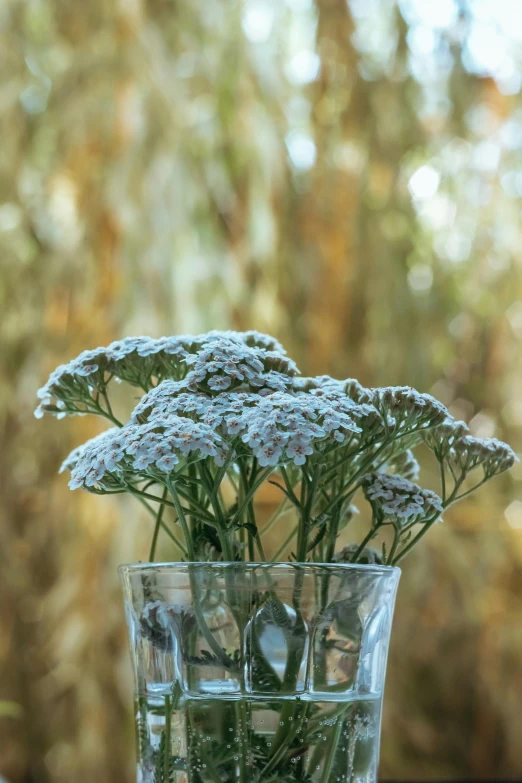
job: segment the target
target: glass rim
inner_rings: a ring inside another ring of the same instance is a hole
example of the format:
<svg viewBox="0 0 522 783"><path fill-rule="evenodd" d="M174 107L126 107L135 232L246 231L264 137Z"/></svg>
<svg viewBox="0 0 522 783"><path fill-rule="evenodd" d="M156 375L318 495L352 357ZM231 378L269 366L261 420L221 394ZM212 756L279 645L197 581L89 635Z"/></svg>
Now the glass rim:
<svg viewBox="0 0 522 783"><path fill-rule="evenodd" d="M331 570L338 569L350 571L360 571L364 573L387 574L401 574L401 569L397 566L374 564L350 563L297 562L252 562L230 561L164 561L160 562L127 563L119 565L117 569L120 575L156 569L172 569L187 570L191 567L209 567L214 568L239 567L246 570L266 569L273 568L283 570L293 569L297 567L316 568Z"/></svg>

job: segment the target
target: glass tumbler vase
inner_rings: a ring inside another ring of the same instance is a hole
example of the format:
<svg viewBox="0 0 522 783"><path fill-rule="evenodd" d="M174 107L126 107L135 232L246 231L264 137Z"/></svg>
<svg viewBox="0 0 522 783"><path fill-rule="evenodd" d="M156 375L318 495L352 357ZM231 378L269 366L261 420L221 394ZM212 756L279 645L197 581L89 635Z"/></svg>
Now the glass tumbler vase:
<svg viewBox="0 0 522 783"><path fill-rule="evenodd" d="M122 566L121 570L136 686L137 782L147 783L375 783L377 775L381 714L387 654L399 569L369 565L202 563L170 563Z"/></svg>

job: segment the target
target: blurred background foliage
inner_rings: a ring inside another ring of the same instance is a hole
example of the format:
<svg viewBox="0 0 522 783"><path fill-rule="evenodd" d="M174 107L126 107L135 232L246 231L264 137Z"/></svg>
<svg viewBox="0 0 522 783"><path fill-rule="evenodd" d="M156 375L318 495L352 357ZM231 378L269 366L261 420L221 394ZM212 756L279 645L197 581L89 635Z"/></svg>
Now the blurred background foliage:
<svg viewBox="0 0 522 783"><path fill-rule="evenodd" d="M20 706L0 713L0 772L12 783L133 782L133 740L130 673L116 564L146 557L149 523L130 501L71 494L56 468L69 449L96 431L88 419L60 423L32 419L34 392L54 366L83 350L127 334L161 334L231 327L267 329L283 341L304 372L359 378L364 384L410 384L436 395L479 436L499 435L521 450L522 422L520 343L522 336L521 228L522 178L522 4L511 0L111 0L5 0L0 6L0 256L1 340L0 699ZM522 606L522 468L452 513L404 565L388 673L381 766L382 778L408 779L521 778Z"/></svg>

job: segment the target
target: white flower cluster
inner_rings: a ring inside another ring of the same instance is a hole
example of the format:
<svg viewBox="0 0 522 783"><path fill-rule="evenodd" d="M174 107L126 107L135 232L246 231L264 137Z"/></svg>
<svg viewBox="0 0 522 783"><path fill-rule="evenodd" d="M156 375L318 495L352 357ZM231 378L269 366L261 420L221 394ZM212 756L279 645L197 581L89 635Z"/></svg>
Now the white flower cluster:
<svg viewBox="0 0 522 783"><path fill-rule="evenodd" d="M109 434L115 435L117 433L121 432L120 428L115 427L103 432L94 437L72 450L62 463L59 472L60 474L66 471L71 472L75 467L87 448L96 449L98 444L103 448Z"/></svg>
<svg viewBox="0 0 522 783"><path fill-rule="evenodd" d="M450 461L461 470L467 471L482 464L485 475L489 477L502 472L511 468L518 457L508 445L495 438L478 438L466 435L456 440L450 452Z"/></svg>
<svg viewBox="0 0 522 783"><path fill-rule="evenodd" d="M416 480L419 466L410 450L395 454L396 449L411 446L421 436L439 459L449 459L463 472L480 464L488 477L509 468L516 457L511 450L499 441L470 438L465 424L453 420L442 403L409 387L365 388L354 379L337 380L327 376L297 379L298 368L275 339L257 332L214 332L156 339L144 337L127 338L103 348L83 352L77 359L57 369L39 393L41 404L35 413L41 416L46 409L58 414L93 411L113 417L105 392L112 377L146 390L124 428L108 431L71 454L61 467L72 471L71 486L98 487L120 481L132 475L168 473L188 459L212 458L218 465L253 455L261 467L275 467L281 464L303 465L315 453L356 446L352 467L362 460L376 471L385 459L392 474L374 473L376 483ZM415 517L419 511L411 497L401 513ZM372 466L368 449L378 446L379 459ZM376 489L368 486L368 496L377 501ZM100 409L100 398L108 408Z"/></svg>
<svg viewBox="0 0 522 783"><path fill-rule="evenodd" d="M489 477L509 469L519 459L512 449L506 444L495 438L477 438L470 435L467 425L463 422L447 418L442 424L424 433L423 437L428 447L432 450L439 460L448 459L453 469L464 473L482 464L485 475Z"/></svg>
<svg viewBox="0 0 522 783"><path fill-rule="evenodd" d="M235 392L223 393L212 398L198 392L186 392L186 384L166 381L143 397L132 415L134 421L145 420L156 425L167 426L170 417L180 414L194 416L196 420L220 432L228 439L238 437L249 446L261 466L274 466L282 462L291 461L296 465L302 465L314 451L312 444L319 442L341 444L348 438L363 432L361 421L372 412L367 405L358 405L345 396L324 397L311 394L294 394L287 392L274 392L265 396L250 392Z"/></svg>
<svg viewBox="0 0 522 783"><path fill-rule="evenodd" d="M137 385L144 370L147 375L157 374L166 360L170 364L178 364L184 360L187 354L187 349L195 338L189 336L154 338L145 337L130 337L112 343L108 346L84 351L78 357L66 364L60 365L50 376L46 384L36 394L41 401L35 412L36 418L42 418L48 406L57 405L63 410L67 407L59 403L83 401L89 397L91 389L103 390L109 376Z"/></svg>
<svg viewBox="0 0 522 783"><path fill-rule="evenodd" d="M228 449L219 435L208 426L184 417L170 416L167 424L161 425L154 421L144 424L129 423L120 429L114 427L73 452L63 464L67 468L72 465L70 485L71 489L109 486L114 483L121 484L127 474L157 473L170 474L177 464L191 456L201 459L212 456L216 464L223 465L228 453Z"/></svg>
<svg viewBox="0 0 522 783"><path fill-rule="evenodd" d="M278 341L268 335L253 331L243 333L213 331L205 334L174 336L155 339L148 337L129 337L112 343L108 346L82 352L77 358L58 367L50 376L47 382L37 393L40 403L35 412L36 418L41 418L48 409L60 417L78 410L74 403L89 400L91 390L103 391L110 379L115 378L143 388L151 388L151 378L183 378L190 369L189 360L195 361L195 355L207 346L223 344L245 350L249 355L258 353L276 365L276 357L290 370L296 371L295 364L285 357L285 350ZM222 381L217 381L216 389L225 388Z"/></svg>
<svg viewBox="0 0 522 783"><path fill-rule="evenodd" d="M295 391L308 392L321 396L338 396L347 397L353 401L360 404L372 404L373 391L364 387L355 379L338 380L326 375L321 376L297 378L293 379L293 387Z"/></svg>
<svg viewBox="0 0 522 783"><path fill-rule="evenodd" d="M186 362L191 366L191 371L187 377L187 381L210 393L223 391L241 386L266 391L263 393L269 393L274 390L285 390L291 383L291 376L299 372L293 361L279 353L262 348L249 346L234 339L224 338L208 343L194 355L186 358Z"/></svg>
<svg viewBox="0 0 522 783"><path fill-rule="evenodd" d="M340 406L346 414L353 415L358 418L362 429L361 440L375 438L376 435L384 435L385 433L383 417L373 405L365 402L356 402L345 390L345 382L337 382L338 385L331 383L322 385L318 388L312 388L308 394L322 400L324 403L329 402L335 407Z"/></svg>
<svg viewBox="0 0 522 783"><path fill-rule="evenodd" d="M427 431L423 434L423 438L426 444L439 458L445 458L458 440L469 433L469 429L465 423L461 421L455 421L449 416L439 425L434 428Z"/></svg>
<svg viewBox="0 0 522 783"><path fill-rule="evenodd" d="M200 415L206 411L212 400L207 394L200 392L192 385L185 380L179 381L165 380L145 394L140 400L132 412L130 420L136 422L159 420L166 420L168 416L180 413L187 416Z"/></svg>
<svg viewBox="0 0 522 783"><path fill-rule="evenodd" d="M377 517L385 518L397 526L428 520L443 512L442 501L436 493L422 488L398 475L374 472L363 477L362 485L365 496L371 505Z"/></svg>
<svg viewBox="0 0 522 783"><path fill-rule="evenodd" d="M240 433L243 442L248 444L262 466L276 465L283 461L293 461L295 465L303 465L309 455L313 454L312 442L319 441L341 443L363 431L356 421L357 415L363 415L354 406L343 405L341 401L322 400L311 395L294 395L282 392L277 392L264 398L259 398L253 410L248 408L241 413L227 419L226 427L229 434Z"/></svg>
<svg viewBox="0 0 522 783"><path fill-rule="evenodd" d="M372 401L375 406L383 416L387 416L391 426L397 426L403 429L432 427L443 422L449 415L445 406L429 394L423 394L408 386L378 388L373 390Z"/></svg>
<svg viewBox="0 0 522 783"><path fill-rule="evenodd" d="M205 334L205 341L212 339L221 339L224 337L242 342L249 346L263 348L268 351L277 353L285 357L287 353L282 344L273 337L264 333L261 333L256 330L250 330L243 332L239 332L230 330L226 331L218 331L214 330Z"/></svg>

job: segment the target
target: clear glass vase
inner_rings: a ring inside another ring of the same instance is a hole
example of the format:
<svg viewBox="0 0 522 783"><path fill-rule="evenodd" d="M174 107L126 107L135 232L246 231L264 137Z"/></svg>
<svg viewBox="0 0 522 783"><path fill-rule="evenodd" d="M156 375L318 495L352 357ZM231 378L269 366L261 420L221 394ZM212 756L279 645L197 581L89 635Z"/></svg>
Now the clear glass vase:
<svg viewBox="0 0 522 783"><path fill-rule="evenodd" d="M121 566L136 685L136 731L138 751L138 783L291 783L370 783L377 780L381 711L386 661L399 569L370 565L176 563Z"/></svg>

